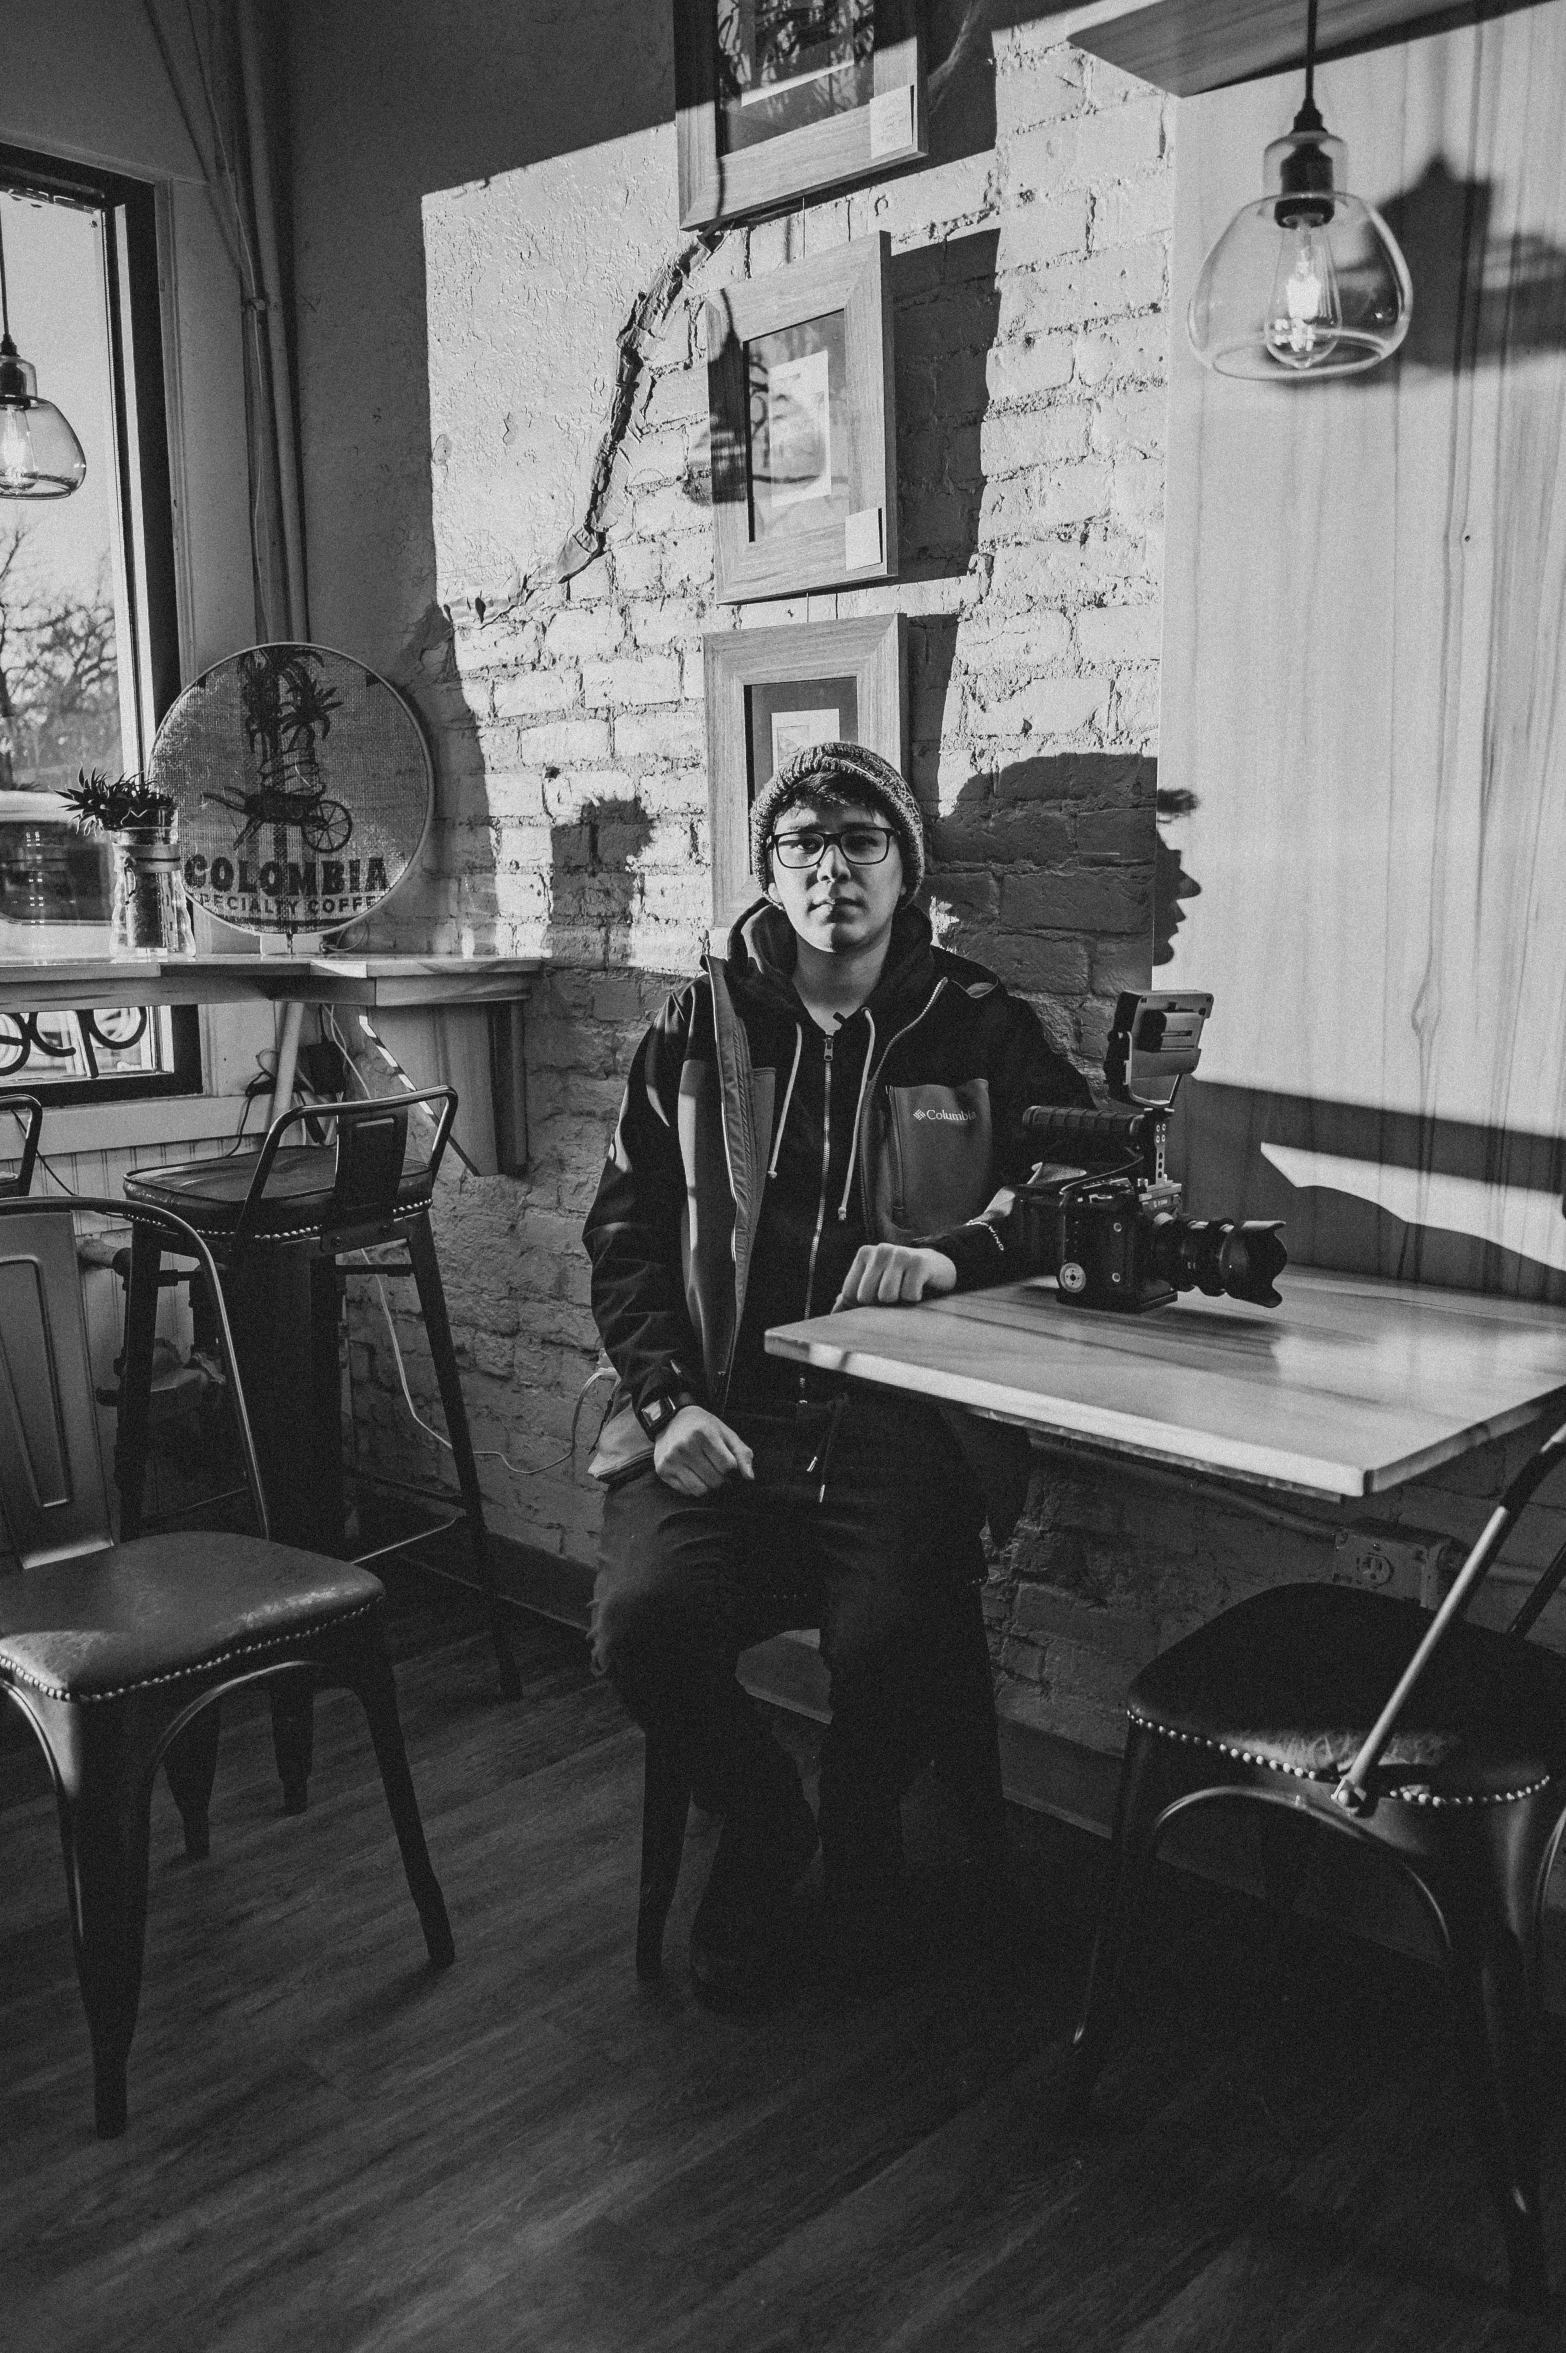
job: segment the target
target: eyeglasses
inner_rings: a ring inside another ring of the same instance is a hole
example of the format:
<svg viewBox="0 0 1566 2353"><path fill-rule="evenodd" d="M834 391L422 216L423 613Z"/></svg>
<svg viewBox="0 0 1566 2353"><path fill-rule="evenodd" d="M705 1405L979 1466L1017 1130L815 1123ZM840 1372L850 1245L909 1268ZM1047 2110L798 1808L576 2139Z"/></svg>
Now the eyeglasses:
<svg viewBox="0 0 1566 2353"><path fill-rule="evenodd" d="M834 832L811 830L773 836L770 846L779 864L788 869L802 870L817 866L829 847L837 847L850 866L872 866L886 861L894 836L890 828L872 824L853 824Z"/></svg>

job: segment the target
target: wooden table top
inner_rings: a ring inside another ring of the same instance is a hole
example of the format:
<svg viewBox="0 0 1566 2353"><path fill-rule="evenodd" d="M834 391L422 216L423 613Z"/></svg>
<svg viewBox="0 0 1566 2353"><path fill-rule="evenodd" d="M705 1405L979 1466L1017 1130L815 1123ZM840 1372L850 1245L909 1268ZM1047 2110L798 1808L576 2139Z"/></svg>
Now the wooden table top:
<svg viewBox="0 0 1566 2353"><path fill-rule="evenodd" d="M0 1011L88 1005L213 1004L256 999L356 1004L368 1007L439 1003L472 1003L516 998L526 980L542 968L542 957L461 957L442 955L215 954L191 957L146 955L80 958L55 961L0 958Z"/></svg>
<svg viewBox="0 0 1566 2353"><path fill-rule="evenodd" d="M772 1329L765 1338L769 1353L963 1406L1044 1437L1074 1439L1133 1456L1342 1500L1394 1487L1550 1412L1566 1419L1566 1313L1536 1304L1292 1267L1278 1280L1284 1303L1275 1311L1190 1292L1171 1307L1135 1318L1062 1303L1051 1278L902 1307L860 1308Z"/></svg>

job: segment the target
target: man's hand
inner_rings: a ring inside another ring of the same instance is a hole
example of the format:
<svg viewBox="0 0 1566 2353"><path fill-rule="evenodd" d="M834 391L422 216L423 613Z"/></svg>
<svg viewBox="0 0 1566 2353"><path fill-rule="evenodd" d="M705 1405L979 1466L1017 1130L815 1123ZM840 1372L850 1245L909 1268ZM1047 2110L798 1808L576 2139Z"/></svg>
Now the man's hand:
<svg viewBox="0 0 1566 2353"><path fill-rule="evenodd" d="M932 1249L882 1243L859 1247L833 1307L833 1313L859 1304L887 1304L916 1301L928 1294L952 1292L957 1281L956 1266L945 1254Z"/></svg>
<svg viewBox="0 0 1566 2353"><path fill-rule="evenodd" d="M754 1479L752 1451L737 1434L712 1412L696 1405L686 1405L677 1412L656 1440L653 1459L656 1474L668 1485L683 1495L698 1496L715 1490L736 1474L747 1480Z"/></svg>

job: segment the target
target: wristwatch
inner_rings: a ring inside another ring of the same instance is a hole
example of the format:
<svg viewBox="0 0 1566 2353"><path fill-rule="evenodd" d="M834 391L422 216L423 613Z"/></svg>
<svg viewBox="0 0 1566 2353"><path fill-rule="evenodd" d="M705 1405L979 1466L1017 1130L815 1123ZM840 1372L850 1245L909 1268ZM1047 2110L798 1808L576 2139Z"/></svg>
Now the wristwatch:
<svg viewBox="0 0 1566 2353"><path fill-rule="evenodd" d="M694 1400L684 1391L666 1391L657 1393L636 1408L638 1418L647 1435L656 1440L678 1412Z"/></svg>

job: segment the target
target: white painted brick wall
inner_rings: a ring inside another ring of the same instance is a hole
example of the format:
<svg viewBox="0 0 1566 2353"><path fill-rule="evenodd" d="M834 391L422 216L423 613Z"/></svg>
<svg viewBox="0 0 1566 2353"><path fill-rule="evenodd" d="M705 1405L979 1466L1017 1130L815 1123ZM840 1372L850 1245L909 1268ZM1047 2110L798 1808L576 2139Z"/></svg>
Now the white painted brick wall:
<svg viewBox="0 0 1566 2353"><path fill-rule="evenodd" d="M477 1438L523 1468L482 1465L495 1526L547 1551L592 1560L599 1498L566 1454L573 1403L596 1358L580 1237L632 1046L670 980L692 968L707 919L707 836L701 645L704 631L896 609L910 615L912 772L932 833L931 907L940 933L1031 996L1056 1039L1096 1067L1114 993L1149 979L1173 105L1033 25L995 37L995 148L724 235L647 351L629 438L615 465L604 554L563 587L546 579L555 541L497 553L490 480L505 453L466 425L441 473L441 624L428 635L414 688L433 727L446 813L418 895L393 903L388 941L549 956L527 1013L532 1164L525 1180L454 1178L439 1200L440 1243ZM726 610L713 604L701 294L885 228L893 241L903 578L893 585ZM1331 1536L1274 1528L1155 1483L1051 1463L988 1593L1004 1710L1016 1720L1114 1748L1125 1679L1157 1645L1280 1566L1324 1574ZM505 370L508 334L539 331L524 286L507 283L547 250L539 181L524 171L461 194L470 236L492 257L483 290L432 281L427 324L444 379ZM595 298L580 352L550 358L547 413L513 419L531 452L556 428L583 487L613 380L613 326ZM352 1316L357 1408L365 1444L432 1472L437 1449L409 1432L378 1315L361 1299ZM673 224L672 140L657 172L637 146L627 228L641 285L682 242ZM1483 1500L1421 1492L1408 1508L1423 1525L1475 1513ZM397 1322L420 1400L434 1397L416 1317Z"/></svg>

